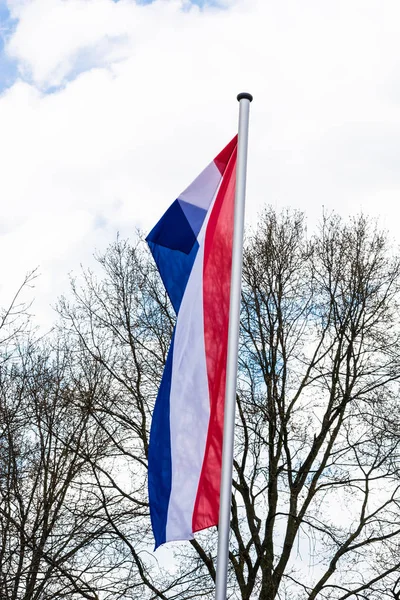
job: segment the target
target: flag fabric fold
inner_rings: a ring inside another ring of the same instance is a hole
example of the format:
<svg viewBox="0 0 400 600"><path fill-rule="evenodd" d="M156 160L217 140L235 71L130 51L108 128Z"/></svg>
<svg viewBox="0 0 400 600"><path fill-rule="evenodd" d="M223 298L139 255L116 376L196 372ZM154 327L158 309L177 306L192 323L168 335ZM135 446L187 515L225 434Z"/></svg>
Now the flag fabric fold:
<svg viewBox="0 0 400 600"><path fill-rule="evenodd" d="M148 483L151 518L156 547L168 541L192 539L195 532L217 524L218 520L228 332L237 146L237 135L186 190L172 204L146 238L177 317L176 324L154 410L150 435Z"/></svg>

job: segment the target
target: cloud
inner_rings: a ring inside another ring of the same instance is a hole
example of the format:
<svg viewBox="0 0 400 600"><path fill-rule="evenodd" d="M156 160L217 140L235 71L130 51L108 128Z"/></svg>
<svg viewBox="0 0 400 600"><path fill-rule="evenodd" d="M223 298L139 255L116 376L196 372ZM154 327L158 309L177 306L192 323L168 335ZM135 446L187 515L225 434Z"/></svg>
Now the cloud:
<svg viewBox="0 0 400 600"><path fill-rule="evenodd" d="M57 87L76 77L80 73L96 67L107 67L134 54L136 48L147 41L145 35L158 35L157 29L161 26L172 34L174 27L179 26L179 14L184 25L184 13L199 6L216 5L212 2L181 0L159 0L152 2L139 3L132 0L120 0L116 2L108 0L26 0L10 4L11 11L18 24L8 46L8 54L18 60L23 77L44 90Z"/></svg>
<svg viewBox="0 0 400 600"><path fill-rule="evenodd" d="M0 95L0 156L3 211L0 232L0 250L7 259L0 268L3 299L27 270L41 263L42 278L37 282L37 311L42 322L50 321L48 306L65 289L67 272L89 262L94 248L104 249L117 233L132 235L138 225L148 230L165 209L232 136L237 126L237 92L247 90L255 94L251 110L247 219L253 223L262 204L268 202L278 207L287 205L306 210L312 223L319 219L323 206L345 213L362 209L381 214L388 225L398 220L397 198L400 191L398 161L400 137L399 118L398 27L400 7L396 0L388 0L382 9L374 0L326 3L315 0L274 2L270 0L232 0L221 7L206 4L201 7L176 0L158 0L146 5L129 0L13 0L7 4L16 25L7 45L8 58L16 61L20 74L14 84Z"/></svg>
<svg viewBox="0 0 400 600"><path fill-rule="evenodd" d="M23 76L30 78L35 85L45 89L50 86L59 86L75 73L111 63L126 56L125 40L132 18L126 19L126 3L121 2L116 4L106 0L96 0L96 2L88 2L84 0L35 0L11 5L14 16L18 18L18 26L8 46L9 54L18 59Z"/></svg>

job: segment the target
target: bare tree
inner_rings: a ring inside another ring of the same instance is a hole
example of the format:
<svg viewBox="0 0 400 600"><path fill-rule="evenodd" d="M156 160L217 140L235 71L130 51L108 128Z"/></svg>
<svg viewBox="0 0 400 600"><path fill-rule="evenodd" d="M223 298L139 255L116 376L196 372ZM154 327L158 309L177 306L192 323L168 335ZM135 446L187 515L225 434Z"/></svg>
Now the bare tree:
<svg viewBox="0 0 400 600"><path fill-rule="evenodd" d="M94 488L94 479L91 475L91 462L107 458L107 442L88 420L91 391L80 376L79 381L73 382L66 371L68 364L66 357L53 351L49 354L31 346L21 347L20 362L14 358L13 364L2 368L0 376L0 523L1 547L0 551L1 597L5 600L51 598L85 598L92 600L110 597L112 578L116 568L109 525L103 513L102 504Z"/></svg>
<svg viewBox="0 0 400 600"><path fill-rule="evenodd" d="M20 301L21 291L32 282L34 274L30 274L9 307L1 313L0 326L0 598L6 600L72 599L103 600L122 598L142 582L132 572L132 560L126 560L122 543L113 532L127 517L124 511L113 507L104 482L101 488L98 483L102 478L100 468L111 470L116 460L116 451L103 429L91 416L96 402L106 395L112 396L112 379L96 365L81 362L71 346L67 346L62 338L35 339L28 305ZM107 511L113 508L113 520L111 526ZM128 518L137 515L131 510ZM92 465L98 465L95 473Z"/></svg>
<svg viewBox="0 0 400 600"><path fill-rule="evenodd" d="M399 568L397 556L388 549L399 542L397 436L387 429L387 420L397 405L399 369L399 329L397 325L399 290L399 258L391 254L387 239L363 216L344 225L336 216L324 219L320 232L307 243L301 214L277 216L269 210L247 248L244 266L243 341L241 368L243 378L238 401L243 447L236 461L236 495L245 507L245 521L250 534L245 537L245 554L252 557L248 566L249 574L240 587L244 599L256 591L259 598L268 599L284 596L312 599L319 598L381 597L390 590L386 578ZM235 535L239 557L243 532L242 526ZM392 557L381 562L384 553Z"/></svg>

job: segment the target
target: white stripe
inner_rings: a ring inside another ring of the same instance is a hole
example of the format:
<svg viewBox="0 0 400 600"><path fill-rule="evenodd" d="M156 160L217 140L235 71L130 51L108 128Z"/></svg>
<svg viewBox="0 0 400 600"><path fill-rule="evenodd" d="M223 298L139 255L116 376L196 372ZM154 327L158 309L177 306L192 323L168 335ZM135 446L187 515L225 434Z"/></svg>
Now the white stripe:
<svg viewBox="0 0 400 600"><path fill-rule="evenodd" d="M186 289L178 315L175 335L170 398L170 427L172 470L172 485L167 518L166 541L189 539L193 538L192 527L192 517L204 456L210 413L208 384L204 338L203 305L203 273L204 239L205 227L198 236L200 245Z"/></svg>
<svg viewBox="0 0 400 600"><path fill-rule="evenodd" d="M214 162L211 162L183 193L182 191L178 198L199 207L208 210L215 195L218 186L221 180L222 176L218 168Z"/></svg>

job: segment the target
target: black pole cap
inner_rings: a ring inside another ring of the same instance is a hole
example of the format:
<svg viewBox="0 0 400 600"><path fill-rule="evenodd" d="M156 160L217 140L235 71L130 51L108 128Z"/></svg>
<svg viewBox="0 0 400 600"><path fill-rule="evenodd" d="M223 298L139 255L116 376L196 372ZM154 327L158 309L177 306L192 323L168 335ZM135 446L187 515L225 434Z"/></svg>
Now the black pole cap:
<svg viewBox="0 0 400 600"><path fill-rule="evenodd" d="M237 99L240 103L240 100L245 99L249 100L251 103L253 99L253 97L250 93L244 92L238 94Z"/></svg>

